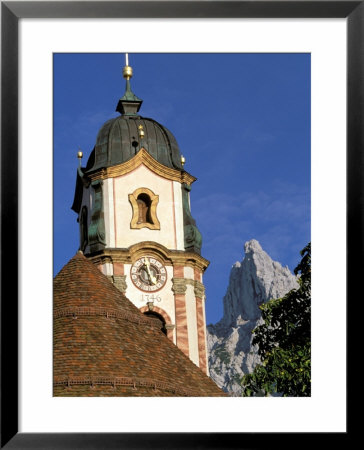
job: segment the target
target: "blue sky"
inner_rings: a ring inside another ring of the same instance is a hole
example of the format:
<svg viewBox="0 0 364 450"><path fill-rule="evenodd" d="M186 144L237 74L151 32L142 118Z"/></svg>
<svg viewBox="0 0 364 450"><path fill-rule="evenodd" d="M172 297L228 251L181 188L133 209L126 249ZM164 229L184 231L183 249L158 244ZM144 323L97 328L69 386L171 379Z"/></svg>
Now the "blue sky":
<svg viewBox="0 0 364 450"><path fill-rule="evenodd" d="M300 258L299 252L310 239L310 54L129 54L129 62L135 72L131 82L133 91L143 102L140 112L141 116L153 118L165 126L173 133L186 160L185 169L197 178L191 189L191 211L203 236L202 255L211 262L205 274L207 323L216 323L223 315L222 300L226 290L232 264L243 259L245 242L253 238L258 240L271 257L293 270ZM125 54L54 54L54 275L58 272L78 250L79 233L75 213L70 209L73 199L78 161L76 156L79 146L84 153L83 166L93 148L98 130L106 120L116 116L115 108L125 89L122 69L125 64Z"/></svg>

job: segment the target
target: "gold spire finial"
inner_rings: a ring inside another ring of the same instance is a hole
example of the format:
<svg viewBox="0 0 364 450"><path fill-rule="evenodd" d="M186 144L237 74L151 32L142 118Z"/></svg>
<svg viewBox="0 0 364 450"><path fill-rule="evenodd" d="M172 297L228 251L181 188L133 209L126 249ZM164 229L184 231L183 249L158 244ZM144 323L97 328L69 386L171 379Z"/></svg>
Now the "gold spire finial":
<svg viewBox="0 0 364 450"><path fill-rule="evenodd" d="M125 56L125 62L126 64L124 68L123 69L123 76L126 80L130 80L133 74L133 71L131 66L129 66L129 62L128 53L126 53Z"/></svg>

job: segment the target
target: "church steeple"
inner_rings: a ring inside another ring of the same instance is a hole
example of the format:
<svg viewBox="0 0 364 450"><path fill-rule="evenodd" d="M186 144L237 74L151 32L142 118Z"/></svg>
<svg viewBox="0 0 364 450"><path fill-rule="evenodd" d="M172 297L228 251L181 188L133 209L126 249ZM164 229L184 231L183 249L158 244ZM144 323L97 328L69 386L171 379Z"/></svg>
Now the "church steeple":
<svg viewBox="0 0 364 450"><path fill-rule="evenodd" d="M93 261L118 289L126 295L141 312L155 316L162 322L164 332L188 357L206 373L208 373L205 311L205 289L203 283L203 275L209 263L201 254L202 238L190 209L190 197L191 185L196 179L184 169L185 159L181 154L176 139L168 129L154 120L137 115L142 102L131 90L130 80L133 72L127 61L122 74L126 80L126 90L116 109L122 114L105 122L99 130L94 148L84 169L79 168L73 209L77 212L80 226L80 247L86 257Z"/></svg>
<svg viewBox="0 0 364 450"><path fill-rule="evenodd" d="M116 110L121 114L129 116L135 116L139 110L143 101L139 98L132 92L131 87L130 80L133 74L132 68L128 63L128 54L126 54L126 64L123 69L123 76L126 80L126 87L125 92L123 96L119 101L117 105Z"/></svg>

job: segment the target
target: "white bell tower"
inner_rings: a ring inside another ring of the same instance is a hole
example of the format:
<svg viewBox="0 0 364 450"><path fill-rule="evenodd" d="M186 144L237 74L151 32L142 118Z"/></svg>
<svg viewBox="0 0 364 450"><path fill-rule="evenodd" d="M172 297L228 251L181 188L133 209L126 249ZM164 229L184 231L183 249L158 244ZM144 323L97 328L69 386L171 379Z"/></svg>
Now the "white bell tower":
<svg viewBox="0 0 364 450"><path fill-rule="evenodd" d="M77 213L80 226L80 248L119 289L145 314L153 315L160 320L162 331L198 366L208 375L205 308L205 291L203 283L203 274L209 262L201 256L201 235L191 214L190 207L190 190L195 178L183 169L185 160L172 133L153 119L141 117L138 113L142 102L131 90L130 81L133 69L129 66L127 55L123 75L126 80L126 89L124 95L119 101L116 109L121 115L108 121L101 127L86 166L78 168L75 197L72 209Z"/></svg>

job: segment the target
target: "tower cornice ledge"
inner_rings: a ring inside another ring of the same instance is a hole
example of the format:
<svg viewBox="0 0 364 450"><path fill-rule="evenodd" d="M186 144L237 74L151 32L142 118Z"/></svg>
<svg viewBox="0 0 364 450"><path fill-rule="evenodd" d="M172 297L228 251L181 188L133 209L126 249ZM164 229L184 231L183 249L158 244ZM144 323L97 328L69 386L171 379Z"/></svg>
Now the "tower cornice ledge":
<svg viewBox="0 0 364 450"><path fill-rule="evenodd" d="M158 243L151 241L145 241L133 245L128 248L106 248L98 252L91 255L85 254L86 257L96 264L102 264L108 262L117 262L127 264L131 264L140 257L148 253L161 259L165 265L187 266L198 269L204 273L210 262L197 253L191 252L187 252L180 250L170 250Z"/></svg>
<svg viewBox="0 0 364 450"><path fill-rule="evenodd" d="M140 165L144 165L158 175L169 180L176 181L190 185L197 179L185 171L180 171L176 169L173 169L162 164L152 157L145 148L141 148L134 157L123 163L98 170L92 173L87 173L91 181L100 180L122 176L131 172L138 168Z"/></svg>

